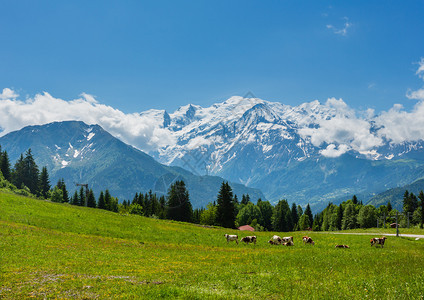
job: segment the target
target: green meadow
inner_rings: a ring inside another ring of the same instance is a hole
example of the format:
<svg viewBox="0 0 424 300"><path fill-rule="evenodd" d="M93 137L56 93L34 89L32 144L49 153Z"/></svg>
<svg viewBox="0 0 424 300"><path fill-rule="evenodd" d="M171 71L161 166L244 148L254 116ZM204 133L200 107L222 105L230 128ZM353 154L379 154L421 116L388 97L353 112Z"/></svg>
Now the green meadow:
<svg viewBox="0 0 424 300"><path fill-rule="evenodd" d="M226 243L224 233L246 236L250 233L220 228L207 228L192 224L153 219L132 215L122 215L101 210L37 200L0 191L0 299L54 298L67 299L133 299L148 298L215 299L288 299L292 298L313 299L424 299L424 239L388 237L384 248L370 246L370 236L325 234L310 232L277 233L271 232L255 232L258 240L256 245ZM294 235L295 247L271 246L267 242L274 233L283 236ZM315 242L315 246L303 245L301 238L304 234L311 236ZM348 244L351 249L335 249L335 244Z"/></svg>

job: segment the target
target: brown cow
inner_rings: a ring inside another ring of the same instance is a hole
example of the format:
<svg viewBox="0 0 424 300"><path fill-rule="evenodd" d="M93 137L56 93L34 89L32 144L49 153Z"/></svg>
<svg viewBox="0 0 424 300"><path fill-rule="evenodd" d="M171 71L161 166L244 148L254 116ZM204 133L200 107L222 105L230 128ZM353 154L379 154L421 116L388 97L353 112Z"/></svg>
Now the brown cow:
<svg viewBox="0 0 424 300"><path fill-rule="evenodd" d="M347 245L336 245L335 248L351 248Z"/></svg>
<svg viewBox="0 0 424 300"><path fill-rule="evenodd" d="M370 240L371 246L376 245L381 245L382 249L384 246L385 241L387 238L383 236L382 238L373 238Z"/></svg>
<svg viewBox="0 0 424 300"><path fill-rule="evenodd" d="M303 239L303 243L305 244L309 244L308 243L312 245L313 245L315 244L311 237L305 236L301 239Z"/></svg>
<svg viewBox="0 0 424 300"><path fill-rule="evenodd" d="M252 243L256 244L256 236L245 236L247 237L243 237L241 240L241 242L245 242L247 244Z"/></svg>

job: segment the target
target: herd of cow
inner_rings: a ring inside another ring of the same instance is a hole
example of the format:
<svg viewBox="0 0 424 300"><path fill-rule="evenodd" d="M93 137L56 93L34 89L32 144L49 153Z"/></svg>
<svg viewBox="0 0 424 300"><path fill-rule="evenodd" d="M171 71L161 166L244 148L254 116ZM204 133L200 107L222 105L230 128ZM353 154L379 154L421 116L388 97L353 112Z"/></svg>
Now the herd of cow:
<svg viewBox="0 0 424 300"><path fill-rule="evenodd" d="M268 242L269 244L274 245L294 246L293 236L285 237L282 238L276 235L274 235ZM388 238L384 237L381 238L373 238L370 240L371 246L376 245L380 245L383 249L385 241ZM256 244L257 239L256 236L248 236L241 238L240 242L243 242L247 244L252 243ZM233 235L225 234L225 239L226 237L227 243L234 240L238 245L238 235ZM307 236L302 237L303 244L309 244L314 245L315 243L312 238ZM336 245L335 248L351 248L347 245Z"/></svg>

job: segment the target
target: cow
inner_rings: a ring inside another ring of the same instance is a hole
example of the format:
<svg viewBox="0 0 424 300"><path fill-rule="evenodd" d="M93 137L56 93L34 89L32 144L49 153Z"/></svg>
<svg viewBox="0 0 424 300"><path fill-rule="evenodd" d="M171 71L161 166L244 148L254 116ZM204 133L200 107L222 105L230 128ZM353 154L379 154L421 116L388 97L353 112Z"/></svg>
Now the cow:
<svg viewBox="0 0 424 300"><path fill-rule="evenodd" d="M385 241L387 238L383 236L382 238L373 238L370 240L371 246L372 247L374 245L381 245L382 249L384 246Z"/></svg>
<svg viewBox="0 0 424 300"><path fill-rule="evenodd" d="M291 237L283 237L282 240L284 242L291 242L289 241L293 242L293 236L289 236Z"/></svg>
<svg viewBox="0 0 424 300"><path fill-rule="evenodd" d="M336 245L335 248L351 248L347 245Z"/></svg>
<svg viewBox="0 0 424 300"><path fill-rule="evenodd" d="M275 235L267 242L270 243L272 245L281 245L283 240L281 239L282 238L276 235Z"/></svg>
<svg viewBox="0 0 424 300"><path fill-rule="evenodd" d="M227 243L230 241L236 241L237 245L238 243L238 235L232 235L226 234L224 235L227 241Z"/></svg>
<svg viewBox="0 0 424 300"><path fill-rule="evenodd" d="M256 236L245 236L247 237L243 237L241 240L241 242L243 242L247 244L252 243L256 244Z"/></svg>
<svg viewBox="0 0 424 300"><path fill-rule="evenodd" d="M309 244L308 243L312 245L313 245L315 244L313 240L312 241L311 237L305 236L301 239L303 239L303 243L305 244Z"/></svg>
<svg viewBox="0 0 424 300"><path fill-rule="evenodd" d="M294 246L293 240L292 242L291 240L289 241L284 243L281 245L288 246Z"/></svg>

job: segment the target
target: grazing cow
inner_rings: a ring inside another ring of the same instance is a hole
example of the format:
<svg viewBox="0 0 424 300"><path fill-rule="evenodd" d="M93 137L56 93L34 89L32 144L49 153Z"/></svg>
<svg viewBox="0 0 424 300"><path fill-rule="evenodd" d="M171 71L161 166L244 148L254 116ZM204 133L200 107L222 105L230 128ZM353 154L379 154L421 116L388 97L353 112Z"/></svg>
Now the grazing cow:
<svg viewBox="0 0 424 300"><path fill-rule="evenodd" d="M241 240L241 242L245 242L247 244L252 243L256 244L256 236L245 236L247 237L243 237Z"/></svg>
<svg viewBox="0 0 424 300"><path fill-rule="evenodd" d="M289 241L284 243L281 245L288 246L294 246L293 240L292 242L291 240Z"/></svg>
<svg viewBox="0 0 424 300"><path fill-rule="evenodd" d="M293 236L289 236L291 237L283 237L282 240L284 242L291 242L289 241L293 242Z"/></svg>
<svg viewBox="0 0 424 300"><path fill-rule="evenodd" d="M351 248L347 245L336 245L335 248Z"/></svg>
<svg viewBox="0 0 424 300"><path fill-rule="evenodd" d="M230 241L236 241L237 245L238 243L238 235L232 235L226 234L224 235L227 241L227 243Z"/></svg>
<svg viewBox="0 0 424 300"><path fill-rule="evenodd" d="M370 240L371 246L376 245L381 245L382 249L384 246L385 241L387 238L383 236L382 238L373 238Z"/></svg>
<svg viewBox="0 0 424 300"><path fill-rule="evenodd" d="M281 245L281 244L283 240L281 239L282 238L276 235L274 235L268 242L272 245Z"/></svg>
<svg viewBox="0 0 424 300"><path fill-rule="evenodd" d="M301 239L303 239L303 243L305 244L309 244L314 245L314 241L310 238L312 237L305 236Z"/></svg>

